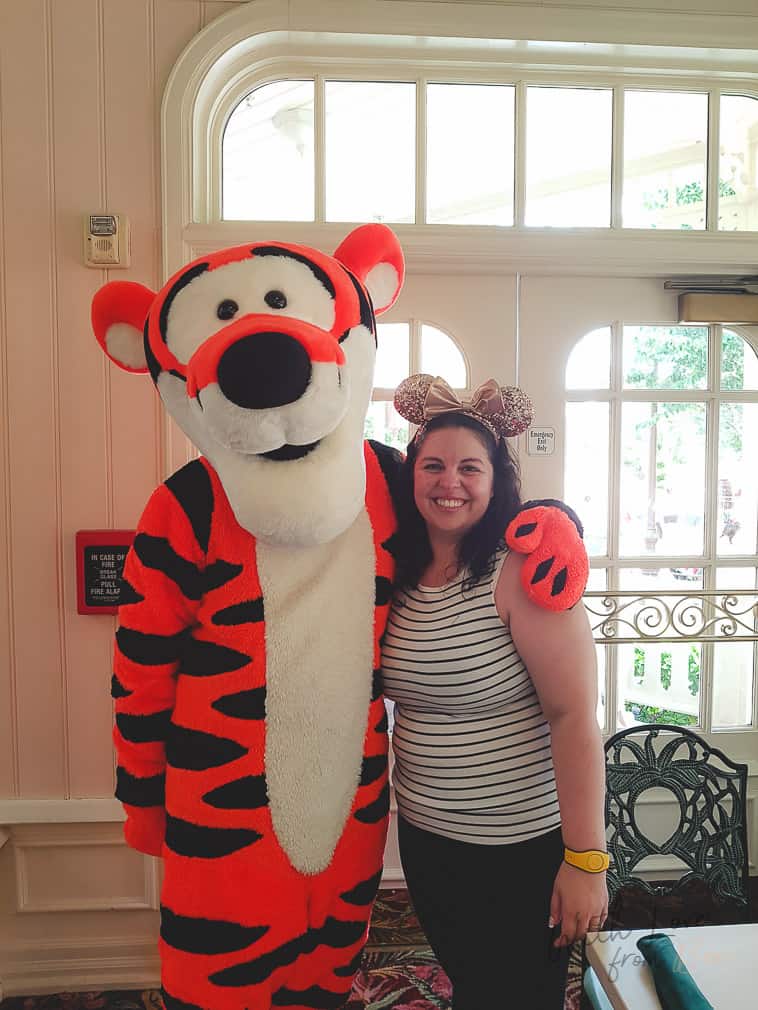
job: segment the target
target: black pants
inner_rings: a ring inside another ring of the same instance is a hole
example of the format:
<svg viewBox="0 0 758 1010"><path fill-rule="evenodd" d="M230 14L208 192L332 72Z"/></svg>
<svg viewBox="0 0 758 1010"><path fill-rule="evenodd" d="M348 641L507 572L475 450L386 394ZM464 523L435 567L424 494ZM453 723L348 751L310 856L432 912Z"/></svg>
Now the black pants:
<svg viewBox="0 0 758 1010"><path fill-rule="evenodd" d="M560 828L523 842L495 846L463 843L422 830L398 817L398 829L401 860L411 900L431 946L453 986L453 1010L563 1010L569 950L551 946L561 930L548 928L550 902L554 880L564 854Z"/></svg>

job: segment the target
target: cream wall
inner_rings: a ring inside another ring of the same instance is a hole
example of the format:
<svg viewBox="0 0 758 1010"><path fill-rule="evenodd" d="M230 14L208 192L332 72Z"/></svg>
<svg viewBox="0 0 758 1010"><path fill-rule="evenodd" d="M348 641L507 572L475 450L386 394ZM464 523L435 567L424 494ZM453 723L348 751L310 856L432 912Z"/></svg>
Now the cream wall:
<svg viewBox="0 0 758 1010"><path fill-rule="evenodd" d="M112 369L93 341L87 316L93 292L110 276L82 265L81 214L102 209L126 213L132 224L132 267L109 274L157 286L161 279L160 247L159 108L168 73L184 47L208 23L239 4L217 0L0 0L0 510L0 984L7 994L156 981L155 941L158 882L156 866L123 847L113 793L110 682L113 618L78 616L75 596L74 533L81 528L131 528L164 470L157 401L151 383ZM544 0L547 16L580 31L570 9L582 11L587 33L597 34L606 14L609 26L628 22L638 43L655 34L650 0ZM718 4L719 23L711 16L717 0L689 0L691 31L708 39L707 27L736 35L756 13L755 0L726 0ZM530 4L461 2L461 25L486 25L487 17L524 16ZM356 0L370 23L390 22L405 0ZM291 0L318 27L318 10L333 22L345 4L337 0ZM426 23L434 23L438 0L428 0ZM674 41L672 16L665 14L665 41Z"/></svg>
<svg viewBox="0 0 758 1010"><path fill-rule="evenodd" d="M0 511L0 842L12 836L0 850L0 981L6 993L58 989L87 976L89 958L102 961L105 981L144 981L153 955L157 900L153 863L125 849L111 799L89 804L36 802L113 796L110 683L113 617L76 615L74 535L81 528L132 528L162 472L157 399L150 382L113 369L95 345L88 319L91 296L109 275L81 264L81 213L107 208L129 214L132 228L132 265L109 276L156 285L160 280L159 109L167 77L183 48L205 25L237 4L204 0L0 0ZM106 819L101 823L65 824L82 816Z"/></svg>

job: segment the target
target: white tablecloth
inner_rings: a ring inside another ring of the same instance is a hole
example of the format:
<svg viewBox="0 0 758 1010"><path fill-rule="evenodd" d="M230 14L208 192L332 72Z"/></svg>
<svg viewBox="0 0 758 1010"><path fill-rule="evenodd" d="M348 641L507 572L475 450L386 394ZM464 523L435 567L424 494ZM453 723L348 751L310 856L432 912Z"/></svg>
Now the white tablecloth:
<svg viewBox="0 0 758 1010"><path fill-rule="evenodd" d="M756 1010L758 1006L758 924L656 929L668 935L691 976L716 1010ZM615 1010L660 1010L652 975L636 944L638 938L651 934L650 930L623 931L590 933L587 938L587 957Z"/></svg>

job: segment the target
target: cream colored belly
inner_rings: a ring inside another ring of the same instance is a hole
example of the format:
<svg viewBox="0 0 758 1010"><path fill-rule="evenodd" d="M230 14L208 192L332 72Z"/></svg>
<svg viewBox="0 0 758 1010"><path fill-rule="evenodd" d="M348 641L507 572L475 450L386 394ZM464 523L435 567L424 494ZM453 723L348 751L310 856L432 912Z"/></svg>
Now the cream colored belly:
<svg viewBox="0 0 758 1010"><path fill-rule="evenodd" d="M266 629L267 690L266 697L267 726L265 764L271 813L277 838L295 867L303 873L318 873L328 865L349 813L359 781L372 680L375 583L375 562L372 531L367 514L363 510L350 528L332 543L294 550L258 543L257 560L263 594Z"/></svg>

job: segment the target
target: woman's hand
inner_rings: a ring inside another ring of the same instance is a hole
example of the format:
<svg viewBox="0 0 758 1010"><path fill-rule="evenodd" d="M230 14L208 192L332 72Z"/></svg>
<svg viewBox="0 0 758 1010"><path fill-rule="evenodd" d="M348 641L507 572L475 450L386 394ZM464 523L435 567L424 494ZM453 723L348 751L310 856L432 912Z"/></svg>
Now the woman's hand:
<svg viewBox="0 0 758 1010"><path fill-rule="evenodd" d="M598 931L608 915L608 897L605 872L597 873L589 873L563 861L555 878L550 907L550 927L561 923L561 934L554 942L555 947L568 946L576 940L583 939L589 931Z"/></svg>

